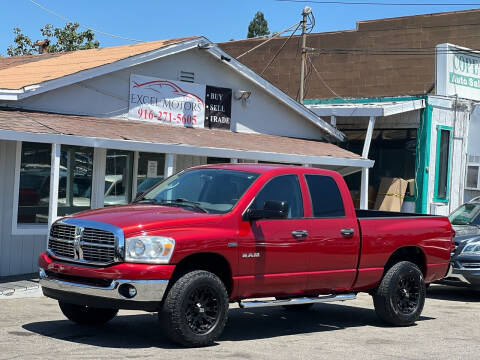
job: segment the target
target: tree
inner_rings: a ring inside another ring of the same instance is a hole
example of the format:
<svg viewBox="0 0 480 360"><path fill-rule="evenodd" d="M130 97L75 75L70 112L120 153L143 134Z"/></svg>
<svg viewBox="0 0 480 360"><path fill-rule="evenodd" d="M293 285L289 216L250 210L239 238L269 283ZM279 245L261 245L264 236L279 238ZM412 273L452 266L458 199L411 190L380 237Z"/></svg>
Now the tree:
<svg viewBox="0 0 480 360"><path fill-rule="evenodd" d="M55 28L49 23L39 30L46 41L46 51L50 53L98 48L99 46L99 42L94 40L95 35L92 30L88 29L82 32L77 32L80 24L68 22L64 28ZM14 38L14 45L10 45L7 50L7 54L10 56L19 56L37 54L40 52L39 47L35 45L40 41L33 42L30 37L22 33L21 29L17 27L13 29L15 37Z"/></svg>
<svg viewBox="0 0 480 360"><path fill-rule="evenodd" d="M258 10L254 17L250 23L248 27L248 31L247 38L251 38L253 37L269 35L270 33L269 29L268 28L268 24L265 18L263 13L259 11Z"/></svg>

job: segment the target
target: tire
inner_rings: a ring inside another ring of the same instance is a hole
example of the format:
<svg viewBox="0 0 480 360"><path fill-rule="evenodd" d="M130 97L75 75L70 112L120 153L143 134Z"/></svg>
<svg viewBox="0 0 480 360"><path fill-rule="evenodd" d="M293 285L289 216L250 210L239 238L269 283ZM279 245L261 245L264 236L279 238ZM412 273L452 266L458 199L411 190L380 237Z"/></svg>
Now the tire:
<svg viewBox="0 0 480 360"><path fill-rule="evenodd" d="M114 318L118 314L118 309L107 309L84 306L67 303L59 301L59 305L62 312L69 320L78 324L85 325L100 325L106 323Z"/></svg>
<svg viewBox="0 0 480 360"><path fill-rule="evenodd" d="M222 333L227 321L229 301L228 295L224 284L215 274L201 270L196 270L187 273L180 277L173 285L167 294L163 304L162 309L159 313L159 318L165 333L172 342L188 347L199 347L211 345Z"/></svg>
<svg viewBox="0 0 480 360"><path fill-rule="evenodd" d="M413 324L419 319L425 303L426 291L423 275L419 268L413 263L407 261L403 261L396 264L389 269L384 276L379 286L373 295L373 299L375 310L380 319L390 324L398 326L408 326Z"/></svg>
<svg viewBox="0 0 480 360"><path fill-rule="evenodd" d="M290 305L282 305L282 308L288 311L305 311L311 308L314 304L312 303L308 304L304 304ZM276 297L276 300L283 300L286 298L280 297Z"/></svg>

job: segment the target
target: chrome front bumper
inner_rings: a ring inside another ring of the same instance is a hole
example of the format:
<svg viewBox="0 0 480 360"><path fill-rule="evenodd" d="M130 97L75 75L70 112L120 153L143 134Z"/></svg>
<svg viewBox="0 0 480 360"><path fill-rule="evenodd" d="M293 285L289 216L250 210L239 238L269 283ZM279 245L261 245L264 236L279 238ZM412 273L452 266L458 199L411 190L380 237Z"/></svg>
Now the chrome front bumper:
<svg viewBox="0 0 480 360"><path fill-rule="evenodd" d="M56 279L48 276L43 268L39 269L40 284L43 288L67 292L71 294L77 294L97 297L105 299L118 300L123 300L139 302L161 302L168 286L168 280L130 280L122 279L112 280L109 286L103 287ZM135 288L135 295L131 296L128 289Z"/></svg>

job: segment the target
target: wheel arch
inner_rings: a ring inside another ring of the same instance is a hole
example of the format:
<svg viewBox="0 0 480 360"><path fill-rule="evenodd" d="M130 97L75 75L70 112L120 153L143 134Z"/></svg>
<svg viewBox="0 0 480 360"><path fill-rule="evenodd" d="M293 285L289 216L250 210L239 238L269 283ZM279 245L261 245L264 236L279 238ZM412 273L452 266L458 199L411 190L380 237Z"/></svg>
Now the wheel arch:
<svg viewBox="0 0 480 360"><path fill-rule="evenodd" d="M211 272L219 277L224 284L229 295L231 295L233 288L233 282L231 266L227 259L223 255L212 252L203 252L185 256L176 266L172 278L172 283L181 276L187 272L194 270L203 270Z"/></svg>
<svg viewBox="0 0 480 360"><path fill-rule="evenodd" d="M399 248L393 252L387 261L384 267L384 274L393 266L399 262L404 261L408 261L413 263L418 266L424 276L426 275L427 267L427 263L426 256L424 252L420 247L416 246L406 246Z"/></svg>

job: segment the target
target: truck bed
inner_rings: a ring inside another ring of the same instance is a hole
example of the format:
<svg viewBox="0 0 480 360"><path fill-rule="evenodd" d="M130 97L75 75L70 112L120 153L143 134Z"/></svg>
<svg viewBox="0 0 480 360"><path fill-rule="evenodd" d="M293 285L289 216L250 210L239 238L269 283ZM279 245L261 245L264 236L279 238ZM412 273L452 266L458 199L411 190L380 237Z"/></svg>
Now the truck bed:
<svg viewBox="0 0 480 360"><path fill-rule="evenodd" d="M358 219L369 219L376 218L374 219L385 218L401 218L408 217L406 218L421 217L435 217L436 215L423 214L415 213L409 213L389 211L371 210L355 209L356 215Z"/></svg>

